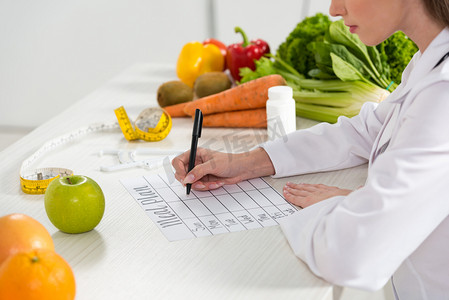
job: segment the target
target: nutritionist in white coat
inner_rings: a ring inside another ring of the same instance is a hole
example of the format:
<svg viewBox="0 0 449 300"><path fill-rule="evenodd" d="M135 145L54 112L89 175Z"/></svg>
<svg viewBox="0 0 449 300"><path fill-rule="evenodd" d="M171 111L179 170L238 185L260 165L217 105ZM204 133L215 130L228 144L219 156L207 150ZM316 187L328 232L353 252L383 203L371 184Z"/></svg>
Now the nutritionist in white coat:
<svg viewBox="0 0 449 300"><path fill-rule="evenodd" d="M357 34L366 45L376 45L400 29L418 45L419 49L404 72L401 83L391 95L379 105L365 103L359 115L350 119L343 117L335 124L322 123L309 129L297 131L289 135L286 142L282 139L266 143L249 153L235 154L229 160L229 154L203 149L198 149L195 169L187 174L188 151L173 160L176 178L185 184L192 183L192 189L205 190L255 177L271 175L277 177L348 168L368 162L368 177L364 186L354 191L319 185L287 183L284 189L285 199L304 208L281 221L281 226L295 254L306 263L315 274L334 284L370 290L380 289L391 277L395 295L399 299L449 299L449 58L449 0L332 0L330 15L342 17L352 33Z"/></svg>

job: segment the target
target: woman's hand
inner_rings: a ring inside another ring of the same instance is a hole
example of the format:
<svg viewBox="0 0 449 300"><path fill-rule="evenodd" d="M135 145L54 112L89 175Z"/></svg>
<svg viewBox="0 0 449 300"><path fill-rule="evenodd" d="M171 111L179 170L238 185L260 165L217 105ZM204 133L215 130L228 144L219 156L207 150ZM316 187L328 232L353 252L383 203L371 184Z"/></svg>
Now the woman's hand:
<svg viewBox="0 0 449 300"><path fill-rule="evenodd" d="M337 187L329 186L322 184L303 184L305 183L298 184L287 182L283 190L283 194L286 200L294 204L303 208L332 197L340 195L346 196L352 192L352 190L345 189L341 189Z"/></svg>
<svg viewBox="0 0 449 300"><path fill-rule="evenodd" d="M225 184L233 184L248 179L262 176L266 176L274 174L274 168L268 155L263 148L258 148L252 151L238 154L226 153L211 150L203 148L198 148L196 154L195 167L188 173L189 158L190 152L189 150L173 159L172 164L175 169L175 178L184 185L191 183L194 190L208 190L218 188Z"/></svg>

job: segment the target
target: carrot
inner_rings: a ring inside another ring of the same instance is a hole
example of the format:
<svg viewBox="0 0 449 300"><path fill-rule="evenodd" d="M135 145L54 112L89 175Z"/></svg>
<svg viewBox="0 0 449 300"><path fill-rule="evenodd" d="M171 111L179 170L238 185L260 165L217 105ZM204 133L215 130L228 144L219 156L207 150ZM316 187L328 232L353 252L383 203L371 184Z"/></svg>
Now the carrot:
<svg viewBox="0 0 449 300"><path fill-rule="evenodd" d="M184 107L190 102L183 102L185 103L180 103L168 106L163 107L164 111L165 109L171 117L185 117L189 116L184 112Z"/></svg>
<svg viewBox="0 0 449 300"><path fill-rule="evenodd" d="M260 128L267 128L267 121L266 108L257 108L259 109L254 109L234 111L219 113L204 115L203 118L203 127L239 127L241 128L245 127Z"/></svg>
<svg viewBox="0 0 449 300"><path fill-rule="evenodd" d="M235 87L216 94L204 97L188 103L184 108L184 112L188 115L193 116L198 107L204 115L221 112L260 108L265 107L268 96L268 88L273 86L286 85L286 82L282 76L277 74L269 75L246 82Z"/></svg>

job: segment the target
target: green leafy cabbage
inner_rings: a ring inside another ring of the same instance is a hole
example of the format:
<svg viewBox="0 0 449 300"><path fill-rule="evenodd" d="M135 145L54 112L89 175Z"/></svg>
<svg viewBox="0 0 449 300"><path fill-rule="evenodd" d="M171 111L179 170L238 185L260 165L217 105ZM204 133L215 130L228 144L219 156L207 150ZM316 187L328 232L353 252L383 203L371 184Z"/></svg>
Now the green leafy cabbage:
<svg viewBox="0 0 449 300"><path fill-rule="evenodd" d="M323 41L325 32L327 31L331 21L328 16L321 13L319 13L314 16L306 18L296 26L294 30L289 34L285 41L281 44L277 50L277 55L283 60L288 63L300 73L303 74L307 74L309 70L313 69L315 66L315 62L314 53L306 47L310 42Z"/></svg>
<svg viewBox="0 0 449 300"><path fill-rule="evenodd" d="M389 69L390 77L393 81L399 84L401 80L402 73L405 68L415 53L419 50L416 44L411 40L402 32L398 31L386 40L376 46L377 50L379 51L382 63L386 69Z"/></svg>
<svg viewBox="0 0 449 300"><path fill-rule="evenodd" d="M325 15L318 13L317 15L307 18L300 22L279 47L275 55L270 55L255 62L257 68L253 71L248 68L240 69L241 83L271 74L280 74L293 89L293 96L296 102L296 115L303 117L333 123L341 116L351 117L357 114L364 102L381 102L400 82L402 73L417 49L416 45L401 32L396 33L379 45L374 47L367 46L361 42L357 35L352 34L342 20L333 22Z"/></svg>

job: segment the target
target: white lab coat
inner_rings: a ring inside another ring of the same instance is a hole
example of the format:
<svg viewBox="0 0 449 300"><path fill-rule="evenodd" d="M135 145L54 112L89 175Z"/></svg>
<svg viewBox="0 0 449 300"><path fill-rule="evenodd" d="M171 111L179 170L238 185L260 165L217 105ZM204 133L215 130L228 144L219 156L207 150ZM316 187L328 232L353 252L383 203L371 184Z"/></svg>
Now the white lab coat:
<svg viewBox="0 0 449 300"><path fill-rule="evenodd" d="M301 130L288 135L287 142L281 139L261 145L268 153L273 163L277 177L346 168L369 162L368 177L365 186L346 196L337 196L303 209L292 215L281 219L281 226L295 254L305 262L315 274L334 284L370 290L381 289L391 276L395 292L400 299L449 299L449 58L433 70L434 65L449 51L449 29L444 29L434 40L424 53L417 53L404 72L402 82L386 100L377 106L371 103L364 105L359 115L350 119L341 117L335 125L323 123L306 130Z"/></svg>

